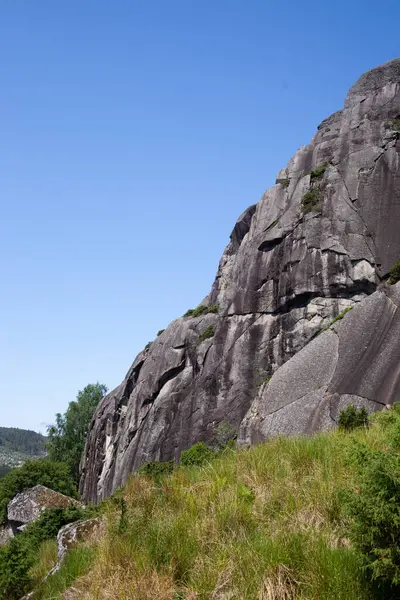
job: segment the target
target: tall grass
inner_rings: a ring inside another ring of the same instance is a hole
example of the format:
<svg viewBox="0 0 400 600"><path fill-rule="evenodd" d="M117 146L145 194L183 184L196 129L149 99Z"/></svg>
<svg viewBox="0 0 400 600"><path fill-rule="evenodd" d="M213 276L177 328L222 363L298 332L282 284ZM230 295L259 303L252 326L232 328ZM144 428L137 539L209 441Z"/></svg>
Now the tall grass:
<svg viewBox="0 0 400 600"><path fill-rule="evenodd" d="M352 549L346 534L346 522L341 513L340 489L352 486L352 470L345 456L354 436L374 447L383 443L383 433L377 424L368 430L361 430L349 435L338 432L317 435L313 437L279 438L246 450L227 450L205 466L180 468L160 480L145 476L133 476L120 493L125 501L122 516L121 503L109 502L105 510L106 530L97 545L89 573L73 584L84 599L131 600L295 600L299 599L334 600L367 600L374 597L364 577L358 554ZM37 597L43 598L58 597L47 592ZM76 561L77 548L69 557L69 561ZM61 575L62 586L68 585L67 578ZM71 573L71 563L65 564L66 572Z"/></svg>

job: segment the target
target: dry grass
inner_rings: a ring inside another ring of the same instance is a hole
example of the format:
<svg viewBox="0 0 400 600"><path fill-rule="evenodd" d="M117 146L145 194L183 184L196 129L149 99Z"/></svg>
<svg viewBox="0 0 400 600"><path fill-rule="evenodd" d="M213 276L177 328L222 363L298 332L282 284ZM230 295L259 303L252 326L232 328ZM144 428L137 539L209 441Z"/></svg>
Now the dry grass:
<svg viewBox="0 0 400 600"><path fill-rule="evenodd" d="M74 582L73 586L85 600L301 600L362 600L370 598L364 583L357 556L349 546L345 524L341 516L338 490L351 484L352 475L343 457L350 437L339 433L330 433L308 438L276 439L257 447L238 451L228 450L203 468L196 467L179 469L157 482L148 477L138 476L131 477L121 494L127 505L122 519L120 503L108 502L105 515L105 529L96 544L96 554L89 573ZM378 428L354 434L365 437L372 446L383 441Z"/></svg>

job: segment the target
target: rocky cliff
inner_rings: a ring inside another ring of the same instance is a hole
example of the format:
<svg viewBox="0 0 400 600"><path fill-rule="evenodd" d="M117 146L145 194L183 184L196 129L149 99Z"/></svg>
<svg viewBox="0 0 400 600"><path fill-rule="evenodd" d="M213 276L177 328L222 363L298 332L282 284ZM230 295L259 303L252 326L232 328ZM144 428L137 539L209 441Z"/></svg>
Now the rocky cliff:
<svg viewBox="0 0 400 600"><path fill-rule="evenodd" d="M389 271L400 258L400 169L400 58L364 74L349 91L343 108L322 122L310 144L301 148L278 175L275 185L239 217L221 260L211 292L196 311L173 322L151 345L138 355L121 385L104 399L94 416L82 464L81 493L94 502L114 492L140 464L153 460L179 460L180 452L201 439L212 444L223 421L239 433L240 442L251 443L280 432L307 432L334 425L339 409L350 402L366 405L370 411L400 398L400 290L386 283ZM354 307L341 321L323 331L346 308Z"/></svg>

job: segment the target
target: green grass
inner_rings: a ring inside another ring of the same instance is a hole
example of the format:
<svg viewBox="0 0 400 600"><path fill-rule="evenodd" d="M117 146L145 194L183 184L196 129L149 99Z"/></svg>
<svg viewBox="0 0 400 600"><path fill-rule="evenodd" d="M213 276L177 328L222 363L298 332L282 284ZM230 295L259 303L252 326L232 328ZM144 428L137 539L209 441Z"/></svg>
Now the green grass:
<svg viewBox="0 0 400 600"><path fill-rule="evenodd" d="M187 317L197 317L210 313L218 313L218 306L219 305L215 304L210 306L200 305L194 309L190 309L182 316Z"/></svg>
<svg viewBox="0 0 400 600"><path fill-rule="evenodd" d="M310 173L310 178L311 182L314 180L319 178L322 177L326 170L329 165L328 163L325 163L319 166L314 170Z"/></svg>
<svg viewBox="0 0 400 600"><path fill-rule="evenodd" d="M393 285L400 281L400 259L390 270L388 284Z"/></svg>
<svg viewBox="0 0 400 600"><path fill-rule="evenodd" d="M304 214L317 211L321 199L321 195L319 190L311 190L304 194L302 201L302 207Z"/></svg>
<svg viewBox="0 0 400 600"><path fill-rule="evenodd" d="M214 327L211 325L210 325L199 335L198 340L198 344L205 340L213 337L215 333Z"/></svg>
<svg viewBox="0 0 400 600"><path fill-rule="evenodd" d="M332 319L328 325L323 328L323 332L324 331L328 329L335 323L342 319L353 307L352 306L348 306L350 307L347 307L339 314L333 319Z"/></svg>
<svg viewBox="0 0 400 600"><path fill-rule="evenodd" d="M384 429L378 424L347 434L337 431L309 437L278 438L245 450L226 449L200 466L178 467L156 482L152 476L132 476L121 493L125 501L124 528L120 527L121 512L115 502L107 502L105 516L107 527L95 553L86 564L91 570L87 577L73 585L85 590L88 598L115 598L145 600L232 598L251 600L269 599L366 600L374 598L362 568L360 556L351 546L348 537L348 522L342 512L340 491L355 486L354 472L348 457L355 439L373 448L385 443ZM57 582L53 580L51 593L39 597L49 599L82 573L74 569L75 554Z"/></svg>
<svg viewBox="0 0 400 600"><path fill-rule="evenodd" d="M68 589L77 579L85 575L90 569L93 563L95 556L95 551L92 547L79 546L81 547L72 548L68 553L66 558L58 572L48 578L35 592L34 600L54 600L61 599L64 591Z"/></svg>

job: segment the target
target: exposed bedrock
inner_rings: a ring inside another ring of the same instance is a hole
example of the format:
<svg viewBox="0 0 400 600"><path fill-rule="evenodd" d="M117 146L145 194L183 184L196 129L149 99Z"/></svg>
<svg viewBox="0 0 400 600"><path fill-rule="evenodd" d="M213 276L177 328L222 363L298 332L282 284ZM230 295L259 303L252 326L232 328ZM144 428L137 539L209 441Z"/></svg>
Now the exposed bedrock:
<svg viewBox="0 0 400 600"><path fill-rule="evenodd" d="M96 501L111 494L145 461L179 459L180 452L199 440L213 443L219 423L226 421L239 430L241 441L255 441L278 432L314 431L332 425L343 403L365 401L371 410L390 402L399 394L395 362L390 358L400 351L388 320L398 318L393 288L385 283L390 269L400 256L400 172L399 168L400 134L400 58L364 74L350 90L343 109L322 122L310 144L299 149L277 177L277 183L239 217L220 262L215 282L203 305L218 305L218 312L178 318L136 358L123 383L103 400L94 417L82 463L81 490L85 498ZM312 389L291 379L309 354L312 358ZM365 313L372 302L371 322L363 324L371 336L362 339L346 326ZM355 306L333 331L319 332L348 306ZM379 362L386 339L392 339L388 361ZM368 345L361 359L351 361L362 352L360 344ZM287 393L284 381L293 381ZM321 361L314 359L320 351Z"/></svg>

